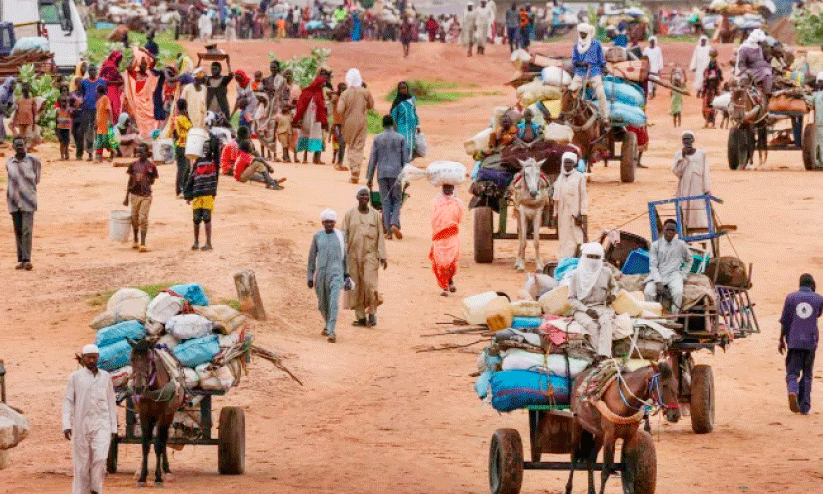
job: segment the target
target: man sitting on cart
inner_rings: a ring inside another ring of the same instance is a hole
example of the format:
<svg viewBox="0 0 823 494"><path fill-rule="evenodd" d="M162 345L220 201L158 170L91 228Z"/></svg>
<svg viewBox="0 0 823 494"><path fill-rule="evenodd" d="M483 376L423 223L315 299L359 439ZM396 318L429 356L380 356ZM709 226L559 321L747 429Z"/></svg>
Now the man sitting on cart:
<svg viewBox="0 0 823 494"><path fill-rule="evenodd" d="M599 41L594 38L595 28L587 23L577 24L578 40L573 48L572 61L574 76L569 87L570 92L576 92L583 86L584 78L588 77L589 86L595 90L597 97L601 116L608 124L609 116L609 108L602 78L605 69L606 63L603 51Z"/></svg>
<svg viewBox="0 0 823 494"><path fill-rule="evenodd" d="M773 82L773 76L772 65L765 59L761 43L766 41L765 33L759 29L755 29L738 49L736 68L736 74L738 77L744 74L748 74L752 81L761 88L767 99L771 95Z"/></svg>
<svg viewBox="0 0 823 494"><path fill-rule="evenodd" d="M582 245L580 261L571 276L568 297L569 303L574 311L574 320L584 327L589 334L590 342L597 356L597 360L612 357L612 342L615 313L611 306L617 295L617 284L610 268L604 265L604 249L600 243L587 243Z"/></svg>
<svg viewBox="0 0 823 494"><path fill-rule="evenodd" d="M646 301L656 301L667 289L672 302L670 313L680 313L682 306L684 280L688 273L683 270L683 266L691 266L692 256L687 243L677 237L677 224L675 220L669 219L663 224L662 236L653 242L650 250L649 261L650 275L646 278L644 292Z"/></svg>

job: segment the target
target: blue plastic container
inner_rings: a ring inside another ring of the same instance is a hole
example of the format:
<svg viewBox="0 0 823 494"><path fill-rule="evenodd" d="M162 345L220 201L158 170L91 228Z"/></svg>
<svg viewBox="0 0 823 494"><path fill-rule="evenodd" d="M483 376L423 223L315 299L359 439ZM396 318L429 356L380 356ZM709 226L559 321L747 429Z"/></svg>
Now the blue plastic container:
<svg viewBox="0 0 823 494"><path fill-rule="evenodd" d="M515 316L512 323L511 327L515 329L523 329L538 328L544 320L540 317Z"/></svg>
<svg viewBox="0 0 823 494"><path fill-rule="evenodd" d="M649 263L649 252L642 249L636 249L630 253L622 268L622 273L626 275L643 274L647 274L650 272Z"/></svg>

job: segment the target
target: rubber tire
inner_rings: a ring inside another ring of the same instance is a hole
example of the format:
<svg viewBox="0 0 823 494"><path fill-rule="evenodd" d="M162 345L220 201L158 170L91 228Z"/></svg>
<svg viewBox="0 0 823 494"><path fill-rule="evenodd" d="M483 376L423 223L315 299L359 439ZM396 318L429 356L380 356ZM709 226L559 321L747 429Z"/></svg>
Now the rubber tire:
<svg viewBox="0 0 823 494"><path fill-rule="evenodd" d="M817 169L815 166L815 133L814 124L808 122L804 129L802 139L802 156L804 167L807 171L813 171Z"/></svg>
<svg viewBox="0 0 823 494"><path fill-rule="evenodd" d="M491 494L518 494L521 488L523 476L523 448L521 439L517 430L508 428L495 430L491 440L489 462L489 477Z"/></svg>
<svg viewBox="0 0 823 494"><path fill-rule="evenodd" d="M739 128L734 127L730 128L727 146L727 153L729 168L732 170L738 170L740 160L739 151L739 140L742 134Z"/></svg>
<svg viewBox="0 0 823 494"><path fill-rule="evenodd" d="M107 471L109 474L113 474L117 472L118 454L118 440L111 440L106 464Z"/></svg>
<svg viewBox="0 0 823 494"><path fill-rule="evenodd" d="M691 393L690 404L692 429L697 434L704 434L712 432L714 426L715 414L715 397L713 373L711 366L707 365L695 365L691 372Z"/></svg>
<svg viewBox="0 0 823 494"><path fill-rule="evenodd" d="M621 157L620 170L621 182L626 183L633 183L635 180L635 173L638 160L637 141L637 134L626 130L621 148Z"/></svg>
<svg viewBox="0 0 823 494"><path fill-rule="evenodd" d="M487 206L482 206L474 209L474 259L476 263L491 263L494 259L493 217L493 210Z"/></svg>
<svg viewBox="0 0 823 494"><path fill-rule="evenodd" d="M624 448L621 454L621 460L626 469L633 469L634 476L633 481L633 492L636 494L654 494L656 487L657 465L654 441L650 434L643 430L639 430L637 438L638 442L636 448ZM624 471L621 475L621 482L625 490L631 476Z"/></svg>
<svg viewBox="0 0 823 494"><path fill-rule="evenodd" d="M245 423L244 410L239 407L223 407L220 412L218 438L218 470L221 475L236 475L243 474L245 470Z"/></svg>

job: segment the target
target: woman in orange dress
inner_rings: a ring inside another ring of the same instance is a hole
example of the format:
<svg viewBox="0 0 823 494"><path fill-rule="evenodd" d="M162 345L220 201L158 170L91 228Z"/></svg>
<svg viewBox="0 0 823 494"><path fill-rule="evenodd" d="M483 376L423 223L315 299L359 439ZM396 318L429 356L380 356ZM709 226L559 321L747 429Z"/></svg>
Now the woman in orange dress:
<svg viewBox="0 0 823 494"><path fill-rule="evenodd" d="M454 185L444 184L442 188L442 194L434 201L432 221L433 241L429 257L432 262L432 267L439 286L442 290L441 295L446 296L456 291L453 279L457 271L460 247L459 228L463 214L463 203L454 194Z"/></svg>

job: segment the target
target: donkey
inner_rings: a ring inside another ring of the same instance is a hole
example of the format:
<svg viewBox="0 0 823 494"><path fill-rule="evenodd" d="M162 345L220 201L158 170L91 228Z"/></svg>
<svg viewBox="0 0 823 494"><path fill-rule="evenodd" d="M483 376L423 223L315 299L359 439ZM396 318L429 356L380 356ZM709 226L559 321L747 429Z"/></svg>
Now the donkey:
<svg viewBox="0 0 823 494"><path fill-rule="evenodd" d="M165 360L160 354L163 350L155 350L153 342L146 339L136 341L129 339L128 342L132 348L131 355L132 374L130 385L139 416L142 434L142 462L137 487L145 487L148 474L148 456L155 426L157 426L157 436L154 446L156 457L155 486L163 486L163 474L171 475L166 449L170 426L177 410L183 405L184 395L182 386L175 379Z"/></svg>
<svg viewBox="0 0 823 494"><path fill-rule="evenodd" d="M542 272L544 265L539 248L540 235L539 231L543 217L543 213L551 199L551 184L546 176L541 171L540 165L533 157L524 161L518 160L523 170L516 174L510 186L510 190L515 210L518 214L518 232L519 248L514 267L519 271L525 271L525 253L529 220L532 227L537 272Z"/></svg>
<svg viewBox="0 0 823 494"><path fill-rule="evenodd" d="M566 488L566 494L571 494L575 462L587 460L589 494L594 494L594 466L600 449L604 448L600 494L604 493L606 483L614 467L615 440L623 440L623 451L637 445L640 422L646 414L646 407L655 405L665 409L668 419L675 421L679 419L677 384L671 365L665 360L630 372L622 373L619 368L615 377L609 380L597 399L586 395L586 378L594 369L587 370L576 378L570 401L575 420L572 430L572 444L570 476ZM631 465L626 465L624 494L633 494L633 483L636 473Z"/></svg>
<svg viewBox="0 0 823 494"><path fill-rule="evenodd" d="M762 90L753 82L748 74L744 74L730 82L731 97L728 109L730 120L734 126L744 130L743 139L747 140L746 146L747 150L753 150L756 146L758 151L759 165L763 165L766 161L768 153L766 144L765 123L767 116L767 102L766 97ZM748 163L745 169L751 169L754 162L753 153L748 156Z"/></svg>

